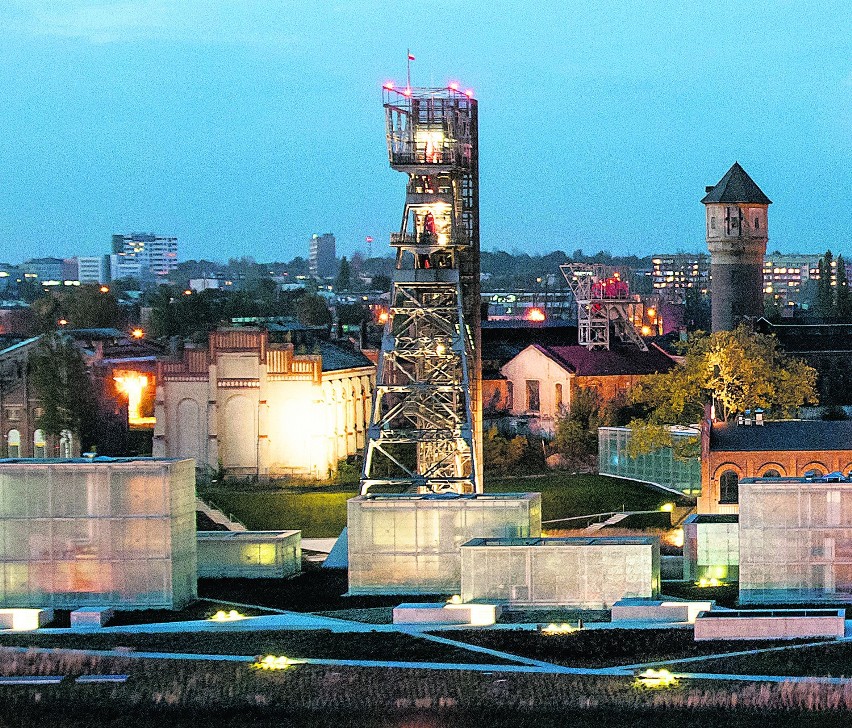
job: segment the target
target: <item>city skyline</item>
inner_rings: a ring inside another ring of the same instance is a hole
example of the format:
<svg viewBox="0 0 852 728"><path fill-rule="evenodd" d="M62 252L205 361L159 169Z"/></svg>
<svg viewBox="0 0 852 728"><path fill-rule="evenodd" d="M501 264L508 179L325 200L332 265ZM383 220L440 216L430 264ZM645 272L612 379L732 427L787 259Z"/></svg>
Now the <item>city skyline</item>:
<svg viewBox="0 0 852 728"><path fill-rule="evenodd" d="M159 230L181 239L181 259L240 257L275 261L305 254L312 233L335 232L341 255L349 255L371 235L373 254L382 254L397 223L401 196L386 162L380 88L385 81L405 82L405 49L412 48L412 84L441 86L457 78L480 99L482 249L609 251L618 254L704 249L702 194L737 160L774 201L769 220L769 250L847 250L852 213L844 195L852 186L852 37L848 5L830 0L811 5L805 18L796 7L744 3L740 25L708 20L704 6L694 3L652 14L611 3L549 3L518 18L510 5L444 3L436 17L396 14L360 1L328 8L307 2L288 3L286 13L270 2L221 1L213 13L207 3L158 0L68 1L59 9L43 0L20 0L0 9L2 78L9 100L0 113L7 133L0 142L0 180L7 197L0 213L0 261L47 255L98 255L116 230ZM458 34L430 31L446 22L458 23Z"/></svg>

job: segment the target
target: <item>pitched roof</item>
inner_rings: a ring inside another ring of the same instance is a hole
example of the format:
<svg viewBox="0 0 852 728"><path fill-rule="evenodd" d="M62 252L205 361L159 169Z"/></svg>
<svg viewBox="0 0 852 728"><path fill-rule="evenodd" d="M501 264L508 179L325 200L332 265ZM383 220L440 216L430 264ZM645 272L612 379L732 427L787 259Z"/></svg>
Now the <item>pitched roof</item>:
<svg viewBox="0 0 852 728"><path fill-rule="evenodd" d="M608 350L589 350L582 346L554 346L535 344L535 348L577 376L597 376L642 375L668 371L675 365L675 361L660 348L652 344L647 352L631 347L619 347Z"/></svg>
<svg viewBox="0 0 852 728"><path fill-rule="evenodd" d="M753 425L747 426L729 422L714 424L711 431L710 449L714 451L807 451L852 450L852 421L792 420L766 422L763 426Z"/></svg>
<svg viewBox="0 0 852 728"><path fill-rule="evenodd" d="M771 204L771 200L767 197L752 179L736 161L723 177L706 195L701 201L703 204L718 203L752 203L764 205Z"/></svg>
<svg viewBox="0 0 852 728"><path fill-rule="evenodd" d="M322 359L322 371L329 371L365 367L374 367L374 364L361 353L327 341L318 341L317 343Z"/></svg>

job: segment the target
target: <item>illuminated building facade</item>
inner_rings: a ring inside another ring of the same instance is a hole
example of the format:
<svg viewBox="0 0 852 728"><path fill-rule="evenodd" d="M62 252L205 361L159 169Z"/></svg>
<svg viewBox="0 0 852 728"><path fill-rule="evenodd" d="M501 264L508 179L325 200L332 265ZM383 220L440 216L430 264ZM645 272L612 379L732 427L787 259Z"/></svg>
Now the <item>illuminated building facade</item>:
<svg viewBox="0 0 852 728"><path fill-rule="evenodd" d="M655 256L652 260L651 278L654 291L665 300L677 303L684 303L686 298L686 291L691 288L704 295L708 292L710 283L710 263L709 256L701 254L697 255L676 254Z"/></svg>
<svg viewBox="0 0 852 728"><path fill-rule="evenodd" d="M736 161L716 185L707 187L705 196L701 201L706 209L706 238L711 257L711 318L713 331L732 330L745 318L757 319L763 315L764 308L763 287L763 266L768 238L767 223L768 207L771 201Z"/></svg>
<svg viewBox="0 0 852 728"><path fill-rule="evenodd" d="M481 384L479 254L478 113L472 92L461 92L455 83L446 88L395 88L390 82L383 87L388 151L391 168L408 175L400 232L390 237L397 252L387 321L385 325L361 483L362 495L376 485L425 491L482 492L481 437Z"/></svg>
<svg viewBox="0 0 852 728"><path fill-rule="evenodd" d="M207 349L185 349L180 360L162 360L158 363L153 452L158 457L193 457L199 466L239 475L254 475L263 478L284 475L325 479L336 471L338 461L363 450L376 368L363 356L328 341L316 341L313 345L314 353L301 353L293 343L271 340L268 328L240 327L211 332Z"/></svg>
<svg viewBox="0 0 852 728"><path fill-rule="evenodd" d="M155 608L179 609L196 598L195 474L192 461L99 458L63 460L0 460L0 607L41 607L71 609L92 605L130 609Z"/></svg>

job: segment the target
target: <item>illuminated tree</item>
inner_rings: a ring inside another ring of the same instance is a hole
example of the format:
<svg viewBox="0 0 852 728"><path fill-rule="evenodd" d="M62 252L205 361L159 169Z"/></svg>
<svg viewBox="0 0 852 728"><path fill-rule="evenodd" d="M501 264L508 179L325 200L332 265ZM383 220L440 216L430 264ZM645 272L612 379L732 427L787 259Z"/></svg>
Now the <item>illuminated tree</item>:
<svg viewBox="0 0 852 728"><path fill-rule="evenodd" d="M713 404L717 418L727 420L748 409L760 408L779 416L793 416L800 405L817 403L816 371L799 359L789 357L779 350L774 337L757 334L742 325L733 331L722 331L707 335L700 332L689 337L683 353L683 361L668 372L645 376L634 391L634 401L648 407L650 415L648 421L653 424L690 424L700 421L706 404Z"/></svg>

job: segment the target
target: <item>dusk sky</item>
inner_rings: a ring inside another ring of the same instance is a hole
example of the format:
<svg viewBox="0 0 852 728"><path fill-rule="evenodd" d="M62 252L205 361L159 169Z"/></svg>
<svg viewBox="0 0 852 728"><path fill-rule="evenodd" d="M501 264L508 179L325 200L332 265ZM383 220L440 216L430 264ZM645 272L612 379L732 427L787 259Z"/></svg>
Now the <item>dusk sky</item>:
<svg viewBox="0 0 852 728"><path fill-rule="evenodd" d="M444 85L451 79L475 90L480 106L482 248L536 252L608 249L615 254L704 249L703 195L737 159L774 203L769 210L769 250L852 252L852 2L846 0L644 3L595 0L397 2L268 0L5 0L0 5L0 260L15 262L38 255L90 255L107 252L112 232L152 232L179 237L182 259L252 256L259 260L285 260L305 254L311 233L334 232L340 254L350 254L372 234L374 253L383 252L401 217L405 177L387 167L380 85L388 79L404 82L406 49L411 47L413 86Z"/></svg>

